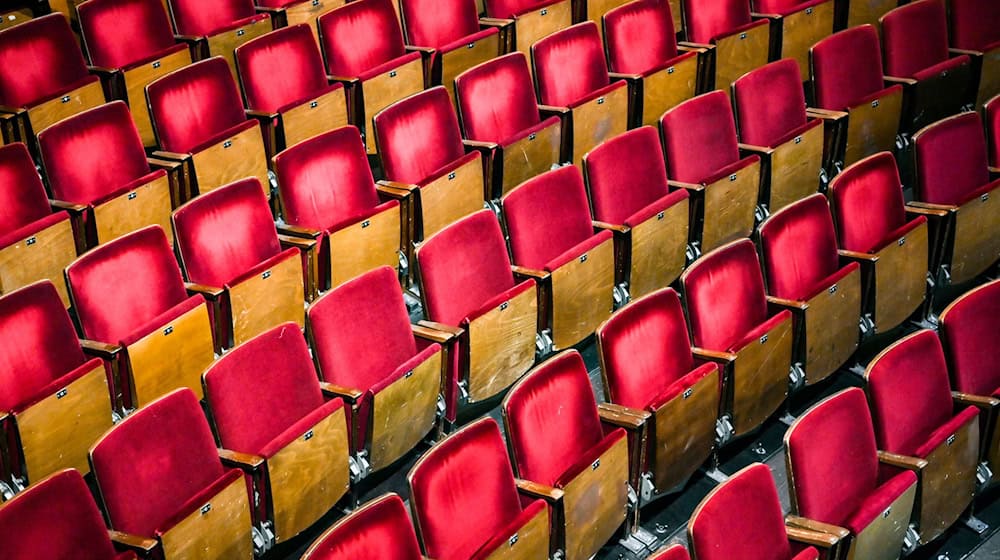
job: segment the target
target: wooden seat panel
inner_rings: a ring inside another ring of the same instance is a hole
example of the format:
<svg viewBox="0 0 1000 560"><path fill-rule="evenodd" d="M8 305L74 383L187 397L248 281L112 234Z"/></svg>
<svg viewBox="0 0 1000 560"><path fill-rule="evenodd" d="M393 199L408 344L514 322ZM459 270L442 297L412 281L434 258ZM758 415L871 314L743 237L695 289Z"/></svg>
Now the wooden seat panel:
<svg viewBox="0 0 1000 560"><path fill-rule="evenodd" d="M442 352L437 352L405 375L374 395L372 409L372 423L369 456L373 471L388 466L416 446L432 429L436 420L438 397L441 393L442 365Z"/></svg>
<svg viewBox="0 0 1000 560"><path fill-rule="evenodd" d="M878 252L878 259L875 266L875 309L874 318L877 330L883 332L899 325L911 315L924 300L926 289L926 275L928 268L928 232L927 225L923 224L887 246Z"/></svg>
<svg viewBox="0 0 1000 560"><path fill-rule="evenodd" d="M804 133L791 139L777 147L771 155L769 201L769 211L773 213L790 204L817 192L819 188L820 171L823 166L823 154L824 132L822 126L815 126Z"/></svg>
<svg viewBox="0 0 1000 560"><path fill-rule="evenodd" d="M32 132L36 135L49 126L59 121L100 105L106 102L102 86L99 81L94 81L61 96L50 99L27 109L27 116Z"/></svg>
<svg viewBox="0 0 1000 560"><path fill-rule="evenodd" d="M572 148L572 157L571 162L575 165L580 166L584 155L602 142L627 131L628 127L628 102L629 94L628 89L623 82L620 87L612 90L605 95L591 100L572 108L571 112Z"/></svg>
<svg viewBox="0 0 1000 560"><path fill-rule="evenodd" d="M625 521L628 501L629 458L627 438L623 437L562 488L565 494L563 498L565 522L565 552L567 560L585 560L593 557Z"/></svg>
<svg viewBox="0 0 1000 560"><path fill-rule="evenodd" d="M556 350L567 348L579 342L594 332L599 325L610 317L613 308L614 264L614 253L613 240L609 238L602 243L551 272L552 322L551 326L554 345Z"/></svg>
<svg viewBox="0 0 1000 560"><path fill-rule="evenodd" d="M203 194L217 188L247 177L256 177L269 197L270 184L263 138L260 128L254 126L191 155L199 194Z"/></svg>
<svg viewBox="0 0 1000 560"><path fill-rule="evenodd" d="M743 74L767 64L769 55L770 42L770 29L768 25L761 25L747 30L723 37L715 40L715 88L721 90L730 96L730 85Z"/></svg>
<svg viewBox="0 0 1000 560"><path fill-rule="evenodd" d="M735 435L739 436L747 433L759 426L780 407L788 392L788 376L791 363L792 335L792 320L786 320L778 324L757 341L752 341L739 351L733 367L732 384L733 401L732 414Z"/></svg>
<svg viewBox="0 0 1000 560"><path fill-rule="evenodd" d="M207 46L209 57L220 56L224 58L229 66L234 78L238 79L238 73L235 60L235 49L253 39L272 31L272 22L270 18L255 20L237 28L223 31L206 37Z"/></svg>
<svg viewBox="0 0 1000 560"><path fill-rule="evenodd" d="M400 206L395 206L361 221L333 232L328 237L330 256L330 279L331 289L363 273L383 265L398 268L398 255L401 245L401 225Z"/></svg>
<svg viewBox="0 0 1000 560"><path fill-rule="evenodd" d="M551 169L555 165L560 164L562 135L562 122L556 122L551 125L502 147L501 152L502 183L498 192L492 193L498 197L503 197L523 182Z"/></svg>
<svg viewBox="0 0 1000 560"><path fill-rule="evenodd" d="M466 379L470 402L477 402L494 396L517 380L533 365L535 358L535 339L538 321L538 304L536 291L528 289L472 320L468 326L468 371Z"/></svg>
<svg viewBox="0 0 1000 560"><path fill-rule="evenodd" d="M805 360L806 384L810 385L825 379L847 361L857 348L859 341L859 323L861 311L861 272L858 268L808 300L804 316Z"/></svg>
<svg viewBox="0 0 1000 560"><path fill-rule="evenodd" d="M201 507L197 509L161 535L164 558L234 559L251 559L253 555L250 508L246 485L242 476L235 479Z"/></svg>
<svg viewBox="0 0 1000 560"><path fill-rule="evenodd" d="M378 112L399 100L424 90L424 68L422 60L418 58L410 61L394 69L368 79L360 83L362 101L364 113L363 118L363 127L359 125L365 140L367 153L372 154L377 153L373 124L372 120Z"/></svg>
<svg viewBox="0 0 1000 560"><path fill-rule="evenodd" d="M661 116L668 110L688 99L692 98L696 95L699 65L699 60L697 56L684 59L675 65L664 68L642 77L642 83L643 93L641 97L641 125L656 126Z"/></svg>
<svg viewBox="0 0 1000 560"><path fill-rule="evenodd" d="M850 108L845 139L844 156L844 166L848 166L870 155L883 151L893 151L902 113L902 91L896 90L876 100Z"/></svg>
<svg viewBox="0 0 1000 560"><path fill-rule="evenodd" d="M689 233L689 200L685 199L660 212L641 223L635 225L631 230L631 239L629 277L629 290L633 300L670 284L679 277L686 264L686 250Z"/></svg>
<svg viewBox="0 0 1000 560"><path fill-rule="evenodd" d="M172 209L169 178L163 175L145 184L95 206L93 210L98 243L104 243L150 225L159 225L167 234L172 245L172 226L170 217Z"/></svg>
<svg viewBox="0 0 1000 560"><path fill-rule="evenodd" d="M343 90L337 89L326 93L316 98L305 101L300 104L281 113L281 122L285 148L290 147L324 132L346 126L349 121L348 112Z"/></svg>
<svg viewBox="0 0 1000 560"><path fill-rule="evenodd" d="M651 466L655 487L658 493L666 492L685 482L710 455L714 446L716 421L720 402L718 369L700 380L691 387L664 404L654 412Z"/></svg>
<svg viewBox="0 0 1000 560"><path fill-rule="evenodd" d="M77 257L76 245L71 220L66 219L15 243L0 249L0 293L7 293L43 279L50 280L55 286L65 306L69 308L70 302L62 271Z"/></svg>
<svg viewBox="0 0 1000 560"><path fill-rule="evenodd" d="M701 234L701 249L704 254L735 239L749 236L754 226L754 211L758 197L760 180L760 165L759 161L751 165L704 187L703 216L703 226Z"/></svg>
<svg viewBox="0 0 1000 560"><path fill-rule="evenodd" d="M301 260L298 254L290 255L270 269L228 288L232 322L233 343L239 344L270 328L286 322L293 322L304 327L304 291Z"/></svg>
<svg viewBox="0 0 1000 560"><path fill-rule="evenodd" d="M921 473L918 494L920 543L924 544L934 540L955 523L974 498L979 450L979 419L972 419L961 427L944 442L926 456L927 466Z"/></svg>
<svg viewBox="0 0 1000 560"><path fill-rule="evenodd" d="M425 239L452 223L483 208L485 191L482 160L478 154L475 158L423 185L419 189L419 197L423 238Z"/></svg>
<svg viewBox="0 0 1000 560"><path fill-rule="evenodd" d="M539 40L558 31L570 27L573 22L572 0L562 0L561 2L518 15L514 19L514 48L530 58L530 47Z"/></svg>

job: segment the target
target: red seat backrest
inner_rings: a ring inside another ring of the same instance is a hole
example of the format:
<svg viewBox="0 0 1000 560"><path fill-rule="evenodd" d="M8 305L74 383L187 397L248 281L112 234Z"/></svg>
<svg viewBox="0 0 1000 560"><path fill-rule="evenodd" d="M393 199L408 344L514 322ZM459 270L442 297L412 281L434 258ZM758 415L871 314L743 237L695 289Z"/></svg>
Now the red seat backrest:
<svg viewBox="0 0 1000 560"><path fill-rule="evenodd" d="M236 59L248 109L274 112L291 103L300 101L329 89L322 58L314 36L308 25L301 24L273 31L242 45L236 49Z"/></svg>
<svg viewBox="0 0 1000 560"><path fill-rule="evenodd" d="M604 35L607 48L609 69L614 72L629 73L643 73L676 57L678 54L670 3L658 0L641 0L627 3L608 12L603 17ZM636 37L641 37L642 41L637 41Z"/></svg>
<svg viewBox="0 0 1000 560"><path fill-rule="evenodd" d="M0 237L49 215L51 211L46 192L26 146L22 143L13 143L0 147L0 185L4 186L0 190Z"/></svg>
<svg viewBox="0 0 1000 560"><path fill-rule="evenodd" d="M562 30L541 39L531 46L532 59L537 86L538 98L542 104L557 106L570 106L588 95L610 83L603 45L597 25L590 20Z"/></svg>
<svg viewBox="0 0 1000 560"><path fill-rule="evenodd" d="M751 23L750 0L683 0L683 10L688 40L698 43L709 43L719 37L727 34L737 27Z"/></svg>
<svg viewBox="0 0 1000 560"><path fill-rule="evenodd" d="M478 11L475 0L399 0L399 6L406 33L407 44L435 48L439 48L464 37L480 31Z"/></svg>
<svg viewBox="0 0 1000 560"><path fill-rule="evenodd" d="M1000 12L997 8L994 0L949 0L949 19L950 25L949 34L952 46L956 48L982 51L1000 40Z"/></svg>
<svg viewBox="0 0 1000 560"><path fill-rule="evenodd" d="M86 50L92 65L109 68L121 68L153 56L175 45L172 28L162 0L95 0L76 7Z"/></svg>
<svg viewBox="0 0 1000 560"><path fill-rule="evenodd" d="M946 13L942 0L919 0L894 9L884 15L881 21L885 71L889 76L911 77L918 72L949 59Z"/></svg>
<svg viewBox="0 0 1000 560"><path fill-rule="evenodd" d="M65 16L61 12L40 17L0 31L0 105L19 107L35 104L61 92L70 86L88 77L87 66L80 48Z"/></svg>
<svg viewBox="0 0 1000 560"><path fill-rule="evenodd" d="M773 147L789 133L807 122L805 98L801 75L794 59L782 59L759 68L748 73L736 80L733 85L733 102L738 120L739 136L742 142L759 146Z"/></svg>
<svg viewBox="0 0 1000 560"><path fill-rule="evenodd" d="M669 190L665 161L657 130L651 126L644 126L612 138L597 146L584 157L583 166L595 220L622 225L630 216L668 194Z"/></svg>
<svg viewBox="0 0 1000 560"><path fill-rule="evenodd" d="M960 392L978 395L993 395L1000 387L1000 364L993 356L1000 340L1000 281L994 281L972 290L953 302L940 318L940 334L945 348L953 389Z"/></svg>
<svg viewBox="0 0 1000 560"><path fill-rule="evenodd" d="M339 522L322 536L307 552L305 558L312 560L336 560L346 558L363 558L373 560L422 560L419 545L406 506L398 495L391 493L379 497L369 502Z"/></svg>
<svg viewBox="0 0 1000 560"><path fill-rule="evenodd" d="M817 284L838 270L839 262L836 234L828 202L823 195L817 193L790 205L771 216L759 228L760 250L770 295L781 298L798 300L807 297Z"/></svg>
<svg viewBox="0 0 1000 560"><path fill-rule="evenodd" d="M510 19L531 10L554 4L557 0L484 0L484 5L487 16L494 18Z"/></svg>
<svg viewBox="0 0 1000 560"><path fill-rule="evenodd" d="M488 61L464 72L456 78L456 96L463 130L466 138L479 141L500 143L516 134L541 122L527 60L523 53L515 52Z"/></svg>
<svg viewBox="0 0 1000 560"><path fill-rule="evenodd" d="M740 160L734 117L728 96L719 89L688 100L667 111L660 119L660 123L669 177L683 182L700 183L725 167Z"/></svg>
<svg viewBox="0 0 1000 560"><path fill-rule="evenodd" d="M955 205L964 203L969 195L990 182L986 143L982 121L977 113L969 112L943 119L920 131L914 138L914 146L917 170L916 197L923 202Z"/></svg>
<svg viewBox="0 0 1000 560"><path fill-rule="evenodd" d="M879 249L887 236L906 223L906 218L901 184L895 160L889 152L880 152L848 167L831 182L829 190L830 201L838 231L838 245L843 249L861 252L869 252Z"/></svg>
<svg viewBox="0 0 1000 560"><path fill-rule="evenodd" d="M357 0L325 14L319 18L318 25L327 73L338 76L354 77L405 54L403 35L391 0Z"/></svg>
<svg viewBox="0 0 1000 560"><path fill-rule="evenodd" d="M391 105L376 115L374 121L376 140L386 176L390 180L408 183L419 183L426 179L434 172L462 157L465 153L455 108L445 88L438 86L413 95Z"/></svg>
<svg viewBox="0 0 1000 560"><path fill-rule="evenodd" d="M827 110L845 110L865 98L884 89L882 59L878 34L873 26L866 24L835 33L816 43L810 50L811 70L816 106Z"/></svg>
<svg viewBox="0 0 1000 560"><path fill-rule="evenodd" d="M245 18L255 15L255 10L253 0L214 0L209 7L203 0L169 0L168 4L170 8L176 32L181 35L200 36L208 35L219 29Z"/></svg>

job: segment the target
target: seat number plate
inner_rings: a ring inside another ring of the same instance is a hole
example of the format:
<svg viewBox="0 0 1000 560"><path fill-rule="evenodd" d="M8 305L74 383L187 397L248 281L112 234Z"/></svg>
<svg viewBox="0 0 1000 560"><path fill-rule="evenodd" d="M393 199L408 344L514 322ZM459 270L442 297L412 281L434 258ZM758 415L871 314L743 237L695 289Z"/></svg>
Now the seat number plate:
<svg viewBox="0 0 1000 560"><path fill-rule="evenodd" d="M769 335L765 334L761 336L759 340L762 345L766 343L768 340L768 336Z"/></svg>

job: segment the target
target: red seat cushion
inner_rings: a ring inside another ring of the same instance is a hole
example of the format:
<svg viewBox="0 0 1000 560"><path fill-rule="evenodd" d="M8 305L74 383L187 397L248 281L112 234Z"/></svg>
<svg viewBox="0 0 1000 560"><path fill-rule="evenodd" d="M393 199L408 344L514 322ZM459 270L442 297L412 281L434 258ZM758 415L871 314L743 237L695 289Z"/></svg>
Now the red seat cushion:
<svg viewBox="0 0 1000 560"><path fill-rule="evenodd" d="M1000 281L994 281L973 290L955 301L941 316L940 333L946 352L953 390L978 395L993 395L1000 391L1000 363L993 358L993 351L1000 341Z"/></svg>
<svg viewBox="0 0 1000 560"><path fill-rule="evenodd" d="M970 112L944 119L921 131L914 138L917 172L916 193L918 200L935 204L957 205L963 203L973 193L990 182L986 142L983 132L983 124L978 113Z"/></svg>

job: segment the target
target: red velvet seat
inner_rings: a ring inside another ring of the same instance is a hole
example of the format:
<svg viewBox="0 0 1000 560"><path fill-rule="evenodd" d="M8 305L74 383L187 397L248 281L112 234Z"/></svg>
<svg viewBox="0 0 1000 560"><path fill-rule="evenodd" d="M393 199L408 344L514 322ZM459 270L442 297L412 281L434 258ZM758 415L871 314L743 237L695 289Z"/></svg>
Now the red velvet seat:
<svg viewBox="0 0 1000 560"><path fill-rule="evenodd" d="M848 361L858 347L862 304L861 296L862 280L860 266L854 262L840 264L835 229L827 200L818 193L780 210L759 227L759 248L769 296L768 303L788 310L792 313L794 326L793 363L800 365L805 373L805 384L810 385L827 378Z"/></svg>
<svg viewBox="0 0 1000 560"><path fill-rule="evenodd" d="M273 20L275 29L303 25L312 31L314 37L318 42L317 21L319 17L345 4L347 0L254 0L257 10L269 13Z"/></svg>
<svg viewBox="0 0 1000 560"><path fill-rule="evenodd" d="M182 195L179 188L178 177L170 175L153 160L153 166L146 157L142 142L127 106L122 101L115 101L83 112L56 123L38 135L39 150L53 198L62 202L87 235L87 245L93 247L149 225L159 225L169 232L171 211Z"/></svg>
<svg viewBox="0 0 1000 560"><path fill-rule="evenodd" d="M988 164L986 139L983 134L983 123L977 113L964 113L940 121L922 129L913 138L916 169L915 200L907 205L917 209L942 210L948 213L945 217L927 216L944 233L932 249L931 269L935 271L943 268L947 275L941 277L955 283L969 281L990 268L1000 257L1000 210L996 207L1000 201L1000 180L991 180Z"/></svg>
<svg viewBox="0 0 1000 560"><path fill-rule="evenodd" d="M0 211L0 293L7 293L40 280L48 280L54 284L65 306L70 306L62 271L85 246L84 232L77 231L67 211L50 206L46 191L26 146L20 142L0 147Z"/></svg>
<svg viewBox="0 0 1000 560"><path fill-rule="evenodd" d="M284 221L278 228L285 234L315 239L319 242L318 285L334 287L364 272L383 265L399 268L402 275L407 273L399 257L410 245L410 206L412 202L408 195L375 183L359 132L353 126L345 126L308 139L275 156L274 164Z"/></svg>
<svg viewBox="0 0 1000 560"><path fill-rule="evenodd" d="M452 348L450 335L411 324L395 272L387 267L380 267L334 288L309 307L307 320L311 343L321 379L327 383L327 390L334 391L350 404L351 450L357 469L354 476L359 479L391 465L419 444L435 427L439 428L439 403L443 405L442 380L446 378L448 360Z"/></svg>
<svg viewBox="0 0 1000 560"><path fill-rule="evenodd" d="M252 0L217 0L208 8L202 0L166 0L169 8L175 32L189 45L196 61L217 56L225 59L234 77L236 73L234 53L235 48L254 38L270 32L273 24L268 13L259 13Z"/></svg>
<svg viewBox="0 0 1000 560"><path fill-rule="evenodd" d="M884 71L886 75L904 81L904 107L902 127L908 131L914 131L947 116L960 112L964 106L972 102L974 85L970 57L964 54L950 56L944 0L919 0L891 10L880 19L882 35Z"/></svg>
<svg viewBox="0 0 1000 560"><path fill-rule="evenodd" d="M998 334L1000 330L1000 282L993 281L968 292L951 303L940 315L939 331L945 351L951 380L951 388L959 393L954 395L959 402L975 405L980 409L981 427L981 460L986 462L993 473L991 484L996 484L1000 470L1000 433L997 429L996 407L1000 405L1000 368L997 361L991 358L992 349L996 347Z"/></svg>
<svg viewBox="0 0 1000 560"><path fill-rule="evenodd" d="M914 516L920 544L928 543L939 536L956 521L972 500L975 493L980 441L978 409L952 400L945 357L938 334L930 330L920 330L892 344L868 364L865 375L877 442L881 450L897 455L892 464L897 468L913 471L919 478L916 502L919 510Z"/></svg>
<svg viewBox="0 0 1000 560"><path fill-rule="evenodd" d="M332 508L349 490L349 430L343 401L338 398L325 399L306 341L298 324L286 323L265 331L228 352L206 370L203 377L206 400L223 459L228 464L239 467L253 481L255 500L253 521L270 545L286 542L306 529Z"/></svg>
<svg viewBox="0 0 1000 560"><path fill-rule="evenodd" d="M549 116L543 120L535 96L530 69L525 54L515 52L486 62L464 72L455 79L455 92L463 136L469 145L481 150L488 166L487 185L489 197L494 199L500 198L522 182L550 169L561 162L563 126L558 116Z"/></svg>
<svg viewBox="0 0 1000 560"><path fill-rule="evenodd" d="M66 558L86 558L94 560L126 560L136 558L133 552L116 552L105 526L101 513L80 473L70 468L53 474L21 493L8 503L0 505L0 545L7 560L60 560Z"/></svg>
<svg viewBox="0 0 1000 560"><path fill-rule="evenodd" d="M551 537L549 508L543 500L526 495L522 501L499 428L494 419L484 418L469 425L455 433L423 455L409 473L410 505L425 555L436 560L479 560L506 555L522 558L543 559L549 557ZM456 526L462 526L462 531L455 531Z"/></svg>
<svg viewBox="0 0 1000 560"><path fill-rule="evenodd" d="M579 165L584 155L603 141L626 131L629 124L629 90L625 81L611 79L607 71L608 66L599 30L596 24L588 21L557 32L534 43L530 49L538 99L544 114L556 114L561 118L564 135L562 160Z"/></svg>
<svg viewBox="0 0 1000 560"><path fill-rule="evenodd" d="M531 47L540 39L571 26L574 20L574 2L570 0L482 0L486 16L491 19L508 20L512 22L511 50L516 50L528 55Z"/></svg>
<svg viewBox="0 0 1000 560"><path fill-rule="evenodd" d="M395 102L374 116L375 138L388 186L402 192L411 192L415 197L417 206L414 218L416 231L415 240L426 239L446 226L483 208L486 186L481 152L473 150L466 153L454 105L444 87L438 86Z"/></svg>
<svg viewBox="0 0 1000 560"><path fill-rule="evenodd" d="M417 538L405 504L397 494L390 493L374 499L327 529L305 552L302 560L338 560L350 558L364 558L372 560L423 560Z"/></svg>
<svg viewBox="0 0 1000 560"><path fill-rule="evenodd" d="M649 560L690 560L690 557L686 549L683 544L670 544L656 552L651 557L650 555Z"/></svg>
<svg viewBox="0 0 1000 560"><path fill-rule="evenodd" d="M627 285L631 297L637 298L670 284L680 275L686 263L686 252L689 233L689 194L681 188L670 193L662 149L656 129L648 125L607 140L585 156L583 166L594 220L603 224L599 227L613 230L616 248L620 256L616 273L616 283Z"/></svg>
<svg viewBox="0 0 1000 560"><path fill-rule="evenodd" d="M838 234L838 245L844 258L858 262L862 268L863 313L871 313L876 331L883 332L898 326L920 307L925 298L928 263L928 234L927 219L923 216L908 216L903 200L902 189L895 161L891 153L883 152L864 159L846 169L831 182L828 194Z"/></svg>
<svg viewBox="0 0 1000 560"><path fill-rule="evenodd" d="M732 87L732 95L741 149L759 155L762 161L761 200L768 212L774 212L791 203L817 192L824 174L824 129L822 119L812 118L807 111L802 84L802 76L792 60L784 59L749 72L735 81Z"/></svg>
<svg viewBox="0 0 1000 560"><path fill-rule="evenodd" d="M113 386L106 364L100 358L88 357L77 338L72 322L53 285L47 281L40 281L0 297L0 334L5 341L5 350L0 356L0 448L4 448L6 472L0 472L0 483L11 481L15 490L61 469L74 468L84 473L89 471L86 459L87 448L112 424Z"/></svg>
<svg viewBox="0 0 1000 560"><path fill-rule="evenodd" d="M1000 93L1000 11L994 3L989 0L949 0L948 11L949 26L948 30L949 44L955 52L961 51L972 59L973 77L977 86L975 107L979 108L990 99Z"/></svg>
<svg viewBox="0 0 1000 560"><path fill-rule="evenodd" d="M420 324L459 336L456 349L452 350L444 392L446 403L446 419L454 423L459 407L494 397L524 374L534 364L539 305L533 279L516 279L509 259L505 238L495 215L487 210L482 210L449 226L417 247L416 255L424 313L429 321Z"/></svg>
<svg viewBox="0 0 1000 560"><path fill-rule="evenodd" d="M158 0L99 0L76 8L84 46L90 63L95 66L112 98L126 101L145 147L155 147L156 142L145 97L145 86L157 78L191 63L193 58L186 45L175 41L164 3Z"/></svg>
<svg viewBox="0 0 1000 560"><path fill-rule="evenodd" d="M682 0L685 36L687 40L710 49L709 55L712 59L711 66L715 71L708 77L706 89L720 89L728 94L731 83L747 72L764 65L769 61L771 37L769 22L765 19L754 19L751 14L750 0Z"/></svg>
<svg viewBox="0 0 1000 560"><path fill-rule="evenodd" d="M825 536L819 532L786 527L777 490L769 467L761 463L755 463L734 474L710 492L695 510L688 524L689 543L696 559L703 560L743 559L814 560L820 558L816 546L820 546Z"/></svg>
<svg viewBox="0 0 1000 560"><path fill-rule="evenodd" d="M660 120L660 129L671 186L684 188L691 194L690 213L690 240L695 249L693 253L695 257L735 239L749 236L753 228L760 187L760 157L755 154L740 158L734 117L728 97L722 91L713 91L684 102L665 113Z"/></svg>
<svg viewBox="0 0 1000 560"><path fill-rule="evenodd" d="M234 77L221 57L214 57L172 72L147 85L146 92L152 120L161 151L153 152L153 156L174 162L180 166L187 183L187 199L210 191L228 183L248 177L256 177L264 189L269 182L265 148L260 127L256 121L246 117Z"/></svg>
<svg viewBox="0 0 1000 560"><path fill-rule="evenodd" d="M744 239L723 246L698 260L682 274L680 282L690 324L695 357L718 362L725 381L722 412L730 415L736 436L744 435L758 427L781 406L789 390L789 382L796 386L798 374L791 367L792 341L792 315L787 309L774 312L768 309L760 263L752 241Z"/></svg>
<svg viewBox="0 0 1000 560"><path fill-rule="evenodd" d="M842 557L893 560L899 558L913 509L918 477L909 471L898 472L885 465L881 453L877 450L874 430L864 391L857 388L849 388L825 399L800 416L787 431L784 437L792 515L785 520L789 525L821 531L839 541Z"/></svg>
<svg viewBox="0 0 1000 560"><path fill-rule="evenodd" d="M353 113L351 122L361 130L368 154L376 154L376 146L371 119L381 110L399 100L423 90L426 82L425 64L420 53L405 48L399 20L391 0L359 0L319 17L318 23L320 42L326 64L326 71L333 79L345 85L349 105Z"/></svg>
<svg viewBox="0 0 1000 560"><path fill-rule="evenodd" d="M276 232L267 202L259 183L253 179L245 179L196 198L175 211L172 217L179 259L187 280L195 285L188 288L202 293L214 305L215 338L217 347L227 348L245 341L273 326L287 322L304 325L304 286L299 248L295 246L283 249L283 241ZM232 224L243 224L235 229Z"/></svg>
<svg viewBox="0 0 1000 560"><path fill-rule="evenodd" d="M105 97L98 77L89 74L83 55L66 18L59 14L49 14L0 31L0 133L5 144L21 140L34 148L35 135L61 119L104 103Z"/></svg>
<svg viewBox="0 0 1000 560"><path fill-rule="evenodd" d="M549 330L555 349L568 348L589 336L613 311L616 298L624 305L624 296L615 286L615 253L611 231L597 231L591 220L585 188L580 170L574 166L567 166L543 174L527 181L502 199L503 215L509 238L512 262L538 283L543 329Z"/></svg>
<svg viewBox="0 0 1000 560"><path fill-rule="evenodd" d="M792 59L797 63L801 77L807 77L809 68L809 50L811 46L834 32L837 0L752 0L751 5L752 11L770 20L772 32L772 57L777 60Z"/></svg>
<svg viewBox="0 0 1000 560"><path fill-rule="evenodd" d="M590 559L598 552L626 520L628 509L628 484L630 480L630 454L626 432L619 421L607 421L596 403L584 361L576 350L568 350L541 364L514 386L505 398L502 407L504 425L517 478L537 484L539 497L545 498L554 512L556 545L568 560Z"/></svg>
<svg viewBox="0 0 1000 560"><path fill-rule="evenodd" d="M225 467L218 454L211 430L195 394L186 388L169 393L128 417L106 433L90 450L90 459L99 493L110 529L130 535L140 542L142 548L160 554L166 559L196 556L205 559L253 558L249 486L238 469Z"/></svg>
<svg viewBox="0 0 1000 560"><path fill-rule="evenodd" d="M655 124L663 112L692 97L702 88L706 69L701 57L705 50L677 45L671 3L654 0L646 0L638 2L630 2L609 11L603 16L602 25L608 58L608 68L617 76L627 76L633 98L631 120L632 126ZM635 37L643 37L640 42Z"/></svg>
<svg viewBox="0 0 1000 560"><path fill-rule="evenodd" d="M718 436L716 430L719 414L722 382L718 366L711 362L696 361L692 351L682 308L677 293L667 287L632 302L613 316L597 330L597 343L606 401L633 417L644 419L645 444L639 461L633 461L633 485L640 489L640 504L644 505L656 497L679 488L709 457L717 440L721 443L730 435L731 427L719 422Z"/></svg>
<svg viewBox="0 0 1000 560"><path fill-rule="evenodd" d="M983 111L989 150L989 159L991 167L990 171L993 176L1000 174L1000 94L989 101L984 107Z"/></svg>
<svg viewBox="0 0 1000 560"><path fill-rule="evenodd" d="M811 112L827 121L828 169L842 168L877 152L891 150L895 147L896 136L900 129L903 104L903 87L898 84L888 84L884 81L881 51L878 33L872 25L863 25L838 32L816 43L810 50L810 68L813 99L816 109Z"/></svg>
<svg viewBox="0 0 1000 560"><path fill-rule="evenodd" d="M162 229L157 226L150 226L117 239L84 254L66 268L66 278L83 337L97 343L117 374L123 409L137 408L178 387L187 387L201 395L200 375L214 360L213 330L209 309L202 294L188 295L174 254Z"/></svg>

